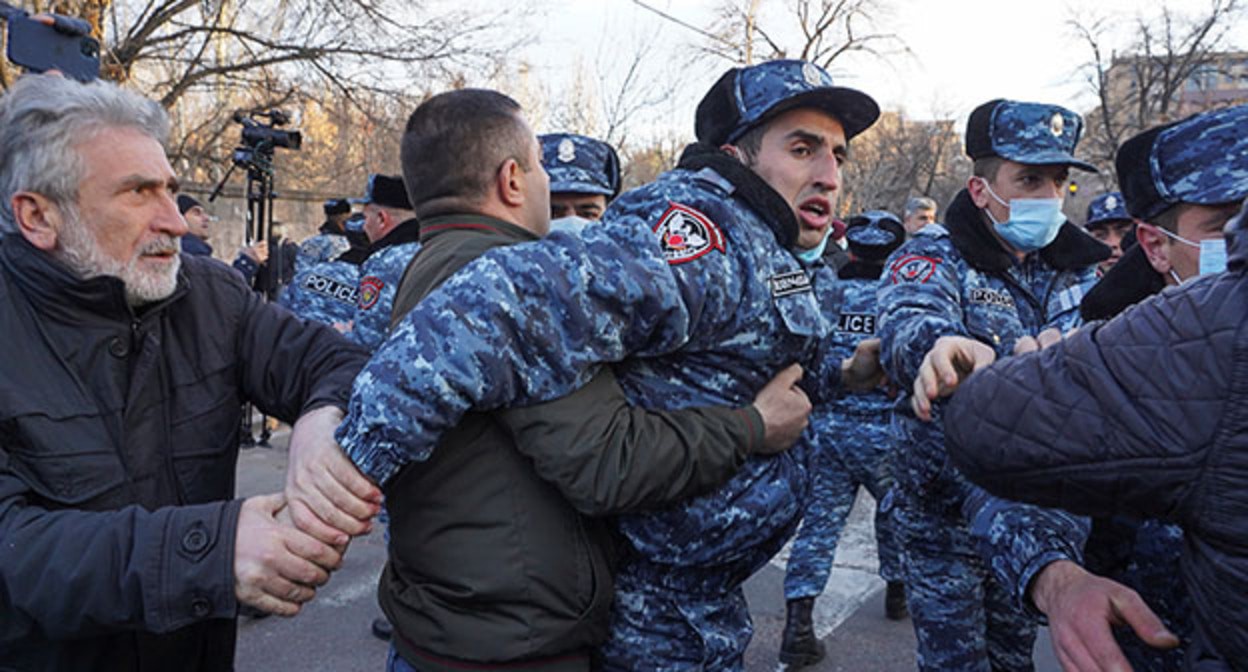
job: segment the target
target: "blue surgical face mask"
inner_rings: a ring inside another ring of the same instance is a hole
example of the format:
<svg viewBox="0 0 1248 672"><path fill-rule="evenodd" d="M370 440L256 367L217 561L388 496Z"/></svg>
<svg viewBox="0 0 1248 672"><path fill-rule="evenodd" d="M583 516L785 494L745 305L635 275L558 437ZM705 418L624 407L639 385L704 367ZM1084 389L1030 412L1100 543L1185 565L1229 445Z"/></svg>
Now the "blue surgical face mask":
<svg viewBox="0 0 1248 672"><path fill-rule="evenodd" d="M1000 204L1009 208L1010 216L1006 222L998 222L986 207L984 211L992 222L997 233L1019 252L1029 253L1049 245L1057 236L1066 218L1062 211L1062 200L1058 198L1036 199L1012 199L1008 203L996 195L986 180L981 179L985 188L990 196Z"/></svg>
<svg viewBox="0 0 1248 672"><path fill-rule="evenodd" d="M594 221L574 215L561 218L550 220L550 232L565 231L579 235L585 227Z"/></svg>
<svg viewBox="0 0 1248 672"><path fill-rule="evenodd" d="M807 249L800 249L795 252L795 256L805 264L812 264L822 257L831 234L831 227L829 227L821 241L814 247Z"/></svg>
<svg viewBox="0 0 1248 672"><path fill-rule="evenodd" d="M1227 265L1227 256L1226 243L1224 238L1205 239L1198 242L1189 240L1158 225L1156 229L1167 236L1183 244L1200 249L1198 273L1199 276L1215 273L1225 272ZM1183 281L1172 268L1170 272L1171 277L1180 285Z"/></svg>

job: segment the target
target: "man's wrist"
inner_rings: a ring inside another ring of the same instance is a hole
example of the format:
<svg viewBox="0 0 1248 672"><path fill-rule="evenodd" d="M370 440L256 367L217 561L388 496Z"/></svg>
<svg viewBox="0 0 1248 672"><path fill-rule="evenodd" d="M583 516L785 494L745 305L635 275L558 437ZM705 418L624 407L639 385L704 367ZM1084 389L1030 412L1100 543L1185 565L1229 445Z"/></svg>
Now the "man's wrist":
<svg viewBox="0 0 1248 672"><path fill-rule="evenodd" d="M1047 614L1059 595L1064 592L1064 590L1087 571L1071 560L1058 560L1044 567L1036 576L1029 591L1032 602L1040 612Z"/></svg>

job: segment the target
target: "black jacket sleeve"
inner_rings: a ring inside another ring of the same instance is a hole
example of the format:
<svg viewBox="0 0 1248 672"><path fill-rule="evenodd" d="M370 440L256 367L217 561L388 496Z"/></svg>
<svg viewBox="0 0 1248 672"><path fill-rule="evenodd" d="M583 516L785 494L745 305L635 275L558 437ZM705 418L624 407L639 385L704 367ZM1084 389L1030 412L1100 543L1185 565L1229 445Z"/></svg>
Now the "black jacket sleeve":
<svg viewBox="0 0 1248 672"><path fill-rule="evenodd" d="M134 505L113 511L49 510L30 504L33 492L14 471L15 465L7 445L0 452L0 576L0 649L35 637L53 640L65 640L128 630L165 633L207 618L233 618L237 608L232 582L235 533L241 500L149 510Z"/></svg>
<svg viewBox="0 0 1248 672"><path fill-rule="evenodd" d="M498 420L512 435L519 450L532 459L540 476L557 486L574 507L586 515L602 515L663 506L712 490L730 479L750 453L762 446L765 431L761 417L753 406L738 408L695 408L663 412L631 407L613 372L605 367L584 387L561 399L533 406L497 411Z"/></svg>
<svg viewBox="0 0 1248 672"><path fill-rule="evenodd" d="M290 423L306 412L329 404L346 410L353 380L368 359L368 350L351 342L332 328L313 321L303 321L279 305L263 301L261 296L238 285L237 290L242 290L243 314L238 336L239 340L241 387L245 396L266 414Z"/></svg>
<svg viewBox="0 0 1248 672"><path fill-rule="evenodd" d="M1111 322L1086 327L1065 341L1044 351L1003 361L970 377L950 402L945 418L948 451L955 464L972 480L998 496L1095 515L1124 514L1177 521L1192 513L1197 487L1227 406L1236 338L1245 310L1243 276L1236 274L1204 279L1166 292L1127 311Z"/></svg>

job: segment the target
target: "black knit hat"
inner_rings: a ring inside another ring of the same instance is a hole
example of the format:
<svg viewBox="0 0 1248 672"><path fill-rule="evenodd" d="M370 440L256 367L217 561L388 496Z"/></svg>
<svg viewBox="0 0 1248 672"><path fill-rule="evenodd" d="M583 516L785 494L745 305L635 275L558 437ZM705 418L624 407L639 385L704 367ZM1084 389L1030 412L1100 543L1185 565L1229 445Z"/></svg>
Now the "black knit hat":
<svg viewBox="0 0 1248 672"><path fill-rule="evenodd" d="M184 215L190 210L196 207L202 207L202 204L195 198L187 194L178 194L176 200L178 208L180 214Z"/></svg>

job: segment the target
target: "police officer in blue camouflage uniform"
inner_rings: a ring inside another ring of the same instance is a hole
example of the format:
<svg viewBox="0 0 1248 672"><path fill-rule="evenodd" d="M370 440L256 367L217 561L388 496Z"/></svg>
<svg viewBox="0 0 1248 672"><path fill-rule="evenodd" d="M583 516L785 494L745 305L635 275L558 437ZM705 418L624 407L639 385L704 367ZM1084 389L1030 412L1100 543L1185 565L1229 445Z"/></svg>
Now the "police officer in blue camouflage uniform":
<svg viewBox="0 0 1248 672"><path fill-rule="evenodd" d="M1092 236L1111 248L1111 256L1099 265L1098 270L1102 276L1120 260L1134 227L1134 222L1126 210L1123 195L1119 192L1109 192L1093 199L1088 207L1084 227Z"/></svg>
<svg viewBox="0 0 1248 672"><path fill-rule="evenodd" d="M360 266L357 306L350 335L352 340L374 351L388 334L395 291L408 264L420 248L419 236L420 227L413 212L401 177L378 174L370 175L365 196L356 202L363 204L365 217L364 228L371 242L367 257Z"/></svg>
<svg viewBox="0 0 1248 672"><path fill-rule="evenodd" d="M366 257L369 244L367 235L363 229L364 215L359 213L348 218L343 225L344 236L350 245L349 249L329 260L317 263L297 272L290 285L285 288L279 299L279 303L304 319L317 321L332 326L344 332L350 330L358 303L358 290L360 265Z"/></svg>
<svg viewBox="0 0 1248 672"><path fill-rule="evenodd" d="M345 451L365 474L383 485L404 463L427 458L439 435L471 409L530 403L562 396L583 383L600 363L613 362L622 387L636 406L673 409L708 404L738 404L795 359L807 366L803 384L815 400L830 400L840 388L871 389L881 382L872 342L859 347L852 359L841 360L826 346L832 327L815 300L814 283L833 281L820 262L849 139L875 122L879 107L864 93L834 85L825 70L801 61L776 61L726 72L698 106L697 144L686 150L679 167L652 184L618 197L601 224L487 252L420 302L399 324L357 381L351 412L337 434ZM610 637L601 654L607 669L738 670L753 629L740 585L772 557L794 531L807 485L805 451L792 450L772 458L751 458L725 486L673 508L619 520L627 545L617 581Z"/></svg>
<svg viewBox="0 0 1248 672"><path fill-rule="evenodd" d="M974 174L946 210L945 224L928 226L890 257L879 290L881 361L893 381L910 392L922 366L959 337L1007 357L1020 340L1035 337L1046 329L1067 330L1077 325L1079 300L1095 280L1095 264L1108 256L1107 248L1064 219L1061 200L1069 169L1095 170L1072 155L1083 123L1077 114L1059 106L994 99L974 109L967 124L966 152L974 161ZM906 552L906 590L918 641L918 666L924 670L1030 670L1035 618L1023 610L1025 591L1039 572L1058 559L1080 560L1088 522L1060 512L996 500L967 482L946 460L939 405L934 409L908 398L900 401L895 411L894 513Z"/></svg>
<svg viewBox="0 0 1248 672"><path fill-rule="evenodd" d="M351 213L351 205L347 199L329 199L322 204L326 220L321 226L317 234L303 241L299 246L295 264L296 273L314 264L335 259L350 247L344 231L344 223Z"/></svg>
<svg viewBox="0 0 1248 672"><path fill-rule="evenodd" d="M581 135L566 133L552 133L538 136L542 152L542 164L550 179L551 231L567 230L578 231L590 222L600 220L610 201L618 195L621 185L619 158L614 148L607 143Z"/></svg>
<svg viewBox="0 0 1248 672"><path fill-rule="evenodd" d="M1138 222L1139 244L1130 248L1084 299L1080 308L1084 320L1105 320L1183 280L1226 270L1226 245L1222 225L1236 213L1240 201L1248 195L1248 143L1243 142L1242 129L1248 126L1248 105L1200 114L1145 131L1126 141L1119 149L1115 160L1121 193L1112 216ZM1188 591L1180 579L1180 559L1184 545L1183 530L1175 524L1121 517L1095 519L1086 549L1085 569L1063 566L1064 579L1038 583L1031 592L1048 592L1050 604L1073 603L1076 594L1084 603L1067 611L1096 612L1095 600L1123 602L1117 587L1094 575L1108 577L1135 591L1179 640L1180 646L1168 649L1153 648L1127 627L1115 628L1116 640L1134 671L1180 670L1193 636L1193 613ZM1051 611L1047 612L1053 632L1075 628L1078 616ZM1064 639L1080 643L1101 660L1112 654L1095 650L1094 638L1080 632ZM1109 594L1097 598L1095 587Z"/></svg>
<svg viewBox="0 0 1248 672"><path fill-rule="evenodd" d="M283 292L278 302L300 317L343 329L353 320L358 301L359 265L338 259L315 263L296 274L290 285Z"/></svg>
<svg viewBox="0 0 1248 672"><path fill-rule="evenodd" d="M893 484L888 464L892 441L889 425L893 401L883 390L840 398L812 410L810 429L802 437L811 444L811 487L804 508L803 519L789 555L784 582L786 622L778 658L791 667L812 664L823 658L824 648L814 633L811 613L816 598L823 592L831 571L838 540L861 485L880 503ZM874 337L877 311L876 292L885 259L907 239L901 220L887 211L869 211L850 219L845 235L851 260L838 271L839 280L818 291L823 311L834 319L833 345L844 356L850 356L861 340ZM877 508L875 523L881 577L887 581L886 614L892 620L904 619L906 612L899 553L889 516Z"/></svg>

